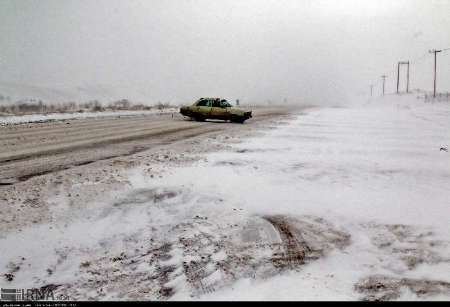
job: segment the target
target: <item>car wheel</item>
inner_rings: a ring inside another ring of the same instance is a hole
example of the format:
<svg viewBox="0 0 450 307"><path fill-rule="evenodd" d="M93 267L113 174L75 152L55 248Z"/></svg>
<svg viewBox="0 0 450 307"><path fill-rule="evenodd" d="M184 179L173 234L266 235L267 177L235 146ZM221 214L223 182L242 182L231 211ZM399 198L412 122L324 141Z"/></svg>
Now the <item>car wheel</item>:
<svg viewBox="0 0 450 307"><path fill-rule="evenodd" d="M245 118L240 117L236 116L232 116L234 117L231 117L231 122L235 123L239 123L243 124L245 120Z"/></svg>
<svg viewBox="0 0 450 307"><path fill-rule="evenodd" d="M201 117L194 117L194 120L200 122L204 122L205 120L205 118Z"/></svg>

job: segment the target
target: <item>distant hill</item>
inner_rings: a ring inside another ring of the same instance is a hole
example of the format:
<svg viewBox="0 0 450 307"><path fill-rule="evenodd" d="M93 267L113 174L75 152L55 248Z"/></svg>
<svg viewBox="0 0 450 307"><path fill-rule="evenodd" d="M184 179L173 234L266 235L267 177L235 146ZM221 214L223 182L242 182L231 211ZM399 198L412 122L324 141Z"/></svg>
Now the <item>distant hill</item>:
<svg viewBox="0 0 450 307"><path fill-rule="evenodd" d="M8 82L0 82L0 102L11 102L36 100L40 100L51 103L54 102L61 102L76 101L78 102L91 100L110 101L116 99L123 98L119 94L110 89L106 86L96 85L85 85L72 88L54 88Z"/></svg>

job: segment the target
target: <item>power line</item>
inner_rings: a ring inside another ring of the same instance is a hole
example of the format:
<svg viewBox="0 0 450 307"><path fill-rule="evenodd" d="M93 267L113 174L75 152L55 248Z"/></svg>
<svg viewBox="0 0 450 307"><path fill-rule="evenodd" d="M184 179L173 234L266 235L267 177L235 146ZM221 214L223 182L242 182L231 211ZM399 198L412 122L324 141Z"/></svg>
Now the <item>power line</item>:
<svg viewBox="0 0 450 307"><path fill-rule="evenodd" d="M436 92L436 84L437 62L437 53L441 53L450 50L450 46L449 48L445 48L438 50L435 49L423 54L422 55L407 62L398 62L396 70L395 68L389 71L381 76L381 80L379 79L371 84L371 96L372 94L372 88L376 85L382 80L383 84L383 96L385 93L385 80L389 75L394 74L397 69L397 94L399 91L399 82L400 64L406 64L408 65L407 76L407 93L409 90L409 68L410 64L416 64L422 61L426 58L429 53L434 53L434 86L433 95L435 98Z"/></svg>
<svg viewBox="0 0 450 307"><path fill-rule="evenodd" d="M420 62L425 59L428 55L430 53L426 52L428 53L425 53L418 57L410 61L410 63L414 63L415 64Z"/></svg>

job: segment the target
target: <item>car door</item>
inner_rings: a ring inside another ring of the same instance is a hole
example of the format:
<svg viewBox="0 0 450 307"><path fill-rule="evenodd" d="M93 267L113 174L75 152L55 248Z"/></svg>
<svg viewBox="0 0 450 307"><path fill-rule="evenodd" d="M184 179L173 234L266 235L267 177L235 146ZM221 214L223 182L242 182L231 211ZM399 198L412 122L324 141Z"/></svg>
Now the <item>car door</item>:
<svg viewBox="0 0 450 307"><path fill-rule="evenodd" d="M221 101L217 99L212 102L213 103L211 112L212 118L224 120L227 119L227 109L222 105Z"/></svg>
<svg viewBox="0 0 450 307"><path fill-rule="evenodd" d="M211 109L211 104L210 100L206 99L203 99L197 103L197 108L196 112L199 116L200 115L205 118L209 118L210 117Z"/></svg>
<svg viewBox="0 0 450 307"><path fill-rule="evenodd" d="M223 117L222 119L226 120L230 120L231 118L231 110L232 106L225 100L221 100L221 107L223 111Z"/></svg>

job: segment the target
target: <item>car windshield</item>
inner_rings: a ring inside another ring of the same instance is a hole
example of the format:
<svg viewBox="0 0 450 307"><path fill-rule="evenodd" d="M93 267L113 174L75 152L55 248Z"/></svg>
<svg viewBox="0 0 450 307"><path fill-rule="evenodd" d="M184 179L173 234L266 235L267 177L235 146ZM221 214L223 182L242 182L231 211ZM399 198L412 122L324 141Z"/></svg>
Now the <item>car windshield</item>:
<svg viewBox="0 0 450 307"><path fill-rule="evenodd" d="M221 107L232 107L230 103L229 104L226 100L222 100L220 103Z"/></svg>

